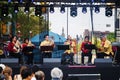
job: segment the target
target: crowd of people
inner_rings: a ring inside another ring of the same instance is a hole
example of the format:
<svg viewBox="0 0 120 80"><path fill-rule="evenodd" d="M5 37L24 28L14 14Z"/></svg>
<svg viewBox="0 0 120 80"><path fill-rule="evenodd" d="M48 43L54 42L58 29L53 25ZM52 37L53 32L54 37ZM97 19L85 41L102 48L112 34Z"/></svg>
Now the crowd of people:
<svg viewBox="0 0 120 80"><path fill-rule="evenodd" d="M20 70L19 73L15 74L13 74L13 72L12 68L6 65L2 64L0 64L0 80L45 80L45 73L41 70L40 70L39 66L35 65L31 66L33 67L25 66L26 65L21 66L19 70ZM51 80L62 80L63 78L63 74L62 70L58 67L53 67L55 68L52 68L50 72Z"/></svg>

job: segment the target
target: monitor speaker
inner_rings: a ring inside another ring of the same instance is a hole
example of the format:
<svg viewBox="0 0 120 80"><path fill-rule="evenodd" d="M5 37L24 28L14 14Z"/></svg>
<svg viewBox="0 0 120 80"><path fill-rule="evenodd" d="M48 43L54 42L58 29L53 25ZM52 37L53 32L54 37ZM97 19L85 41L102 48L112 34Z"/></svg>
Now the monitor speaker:
<svg viewBox="0 0 120 80"><path fill-rule="evenodd" d="M18 58L1 58L0 61L0 63L10 66L12 66L19 65L18 60Z"/></svg>
<svg viewBox="0 0 120 80"><path fill-rule="evenodd" d="M100 58L96 58L94 61L94 64L99 67L100 66L101 67L105 67L106 66L107 67L111 67L112 65L112 59L111 58L107 59Z"/></svg>

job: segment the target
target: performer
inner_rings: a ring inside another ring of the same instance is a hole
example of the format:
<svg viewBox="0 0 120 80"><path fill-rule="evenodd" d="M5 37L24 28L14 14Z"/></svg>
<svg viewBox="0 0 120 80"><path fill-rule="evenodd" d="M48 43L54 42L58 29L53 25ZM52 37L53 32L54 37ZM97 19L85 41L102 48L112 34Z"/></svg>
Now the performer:
<svg viewBox="0 0 120 80"><path fill-rule="evenodd" d="M105 35L104 35L100 37L101 41L101 43L100 48L99 46L96 56L97 54L97 58L104 58L106 56L110 56L110 57L114 55L113 51L112 50L112 45L110 41L108 40L107 39Z"/></svg>
<svg viewBox="0 0 120 80"><path fill-rule="evenodd" d="M75 50L74 52L74 47L76 46L74 41L72 39L70 35L68 35L67 39L64 43L64 45L69 45L69 49L67 50L65 50L64 54L62 56L62 64L65 64L63 63L68 64L73 64L74 63L73 58L74 54ZM68 56L70 57L67 57ZM67 58L67 59L66 60L66 58ZM69 58L69 59L68 60L68 58Z"/></svg>
<svg viewBox="0 0 120 80"><path fill-rule="evenodd" d="M91 63L92 57L91 50L90 49L86 49L85 46L85 45L89 45L92 44L89 40L89 36L85 36L84 40L81 45L81 47L82 55L81 53L82 64L84 64L84 57L87 56L88 56L88 63Z"/></svg>
<svg viewBox="0 0 120 80"><path fill-rule="evenodd" d="M9 42L7 49L8 47L9 55L12 57L19 58L19 63L22 64L22 60L21 47L21 43L17 40L17 36L12 36L10 39L10 44Z"/></svg>
<svg viewBox="0 0 120 80"><path fill-rule="evenodd" d="M23 52L25 57L27 57L27 64L30 65L28 64L33 64L33 56L34 56L33 52L32 52L35 47L34 43L33 45L32 42L28 39L30 38L26 38L25 37L24 42L22 45Z"/></svg>
<svg viewBox="0 0 120 80"><path fill-rule="evenodd" d="M45 40L41 42L40 47L41 48L43 46L49 46L54 47L55 45L53 40L50 40L49 36L47 35L44 36ZM42 51L42 57L45 58L51 58L52 56L52 51L46 50L44 51Z"/></svg>

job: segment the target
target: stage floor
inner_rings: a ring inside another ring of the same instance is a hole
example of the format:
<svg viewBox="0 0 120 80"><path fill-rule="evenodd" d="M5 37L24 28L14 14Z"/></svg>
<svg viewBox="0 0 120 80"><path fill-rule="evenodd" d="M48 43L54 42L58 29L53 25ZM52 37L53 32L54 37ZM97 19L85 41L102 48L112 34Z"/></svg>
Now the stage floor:
<svg viewBox="0 0 120 80"><path fill-rule="evenodd" d="M33 64L39 66L42 71L44 71L45 75L45 80L51 80L50 72L52 68L57 67L58 67L62 70L64 75L63 80L119 80L120 76L120 66L118 65L112 65L110 66L109 64L109 66L105 64L104 64L100 66L96 65L98 66L94 65L75 65L77 64L71 65L62 65L59 63L43 63L45 64L40 65L42 64ZM19 70L20 66L10 66L13 68L13 72L14 74L19 73L18 68ZM32 65L31 65L29 66L34 66Z"/></svg>

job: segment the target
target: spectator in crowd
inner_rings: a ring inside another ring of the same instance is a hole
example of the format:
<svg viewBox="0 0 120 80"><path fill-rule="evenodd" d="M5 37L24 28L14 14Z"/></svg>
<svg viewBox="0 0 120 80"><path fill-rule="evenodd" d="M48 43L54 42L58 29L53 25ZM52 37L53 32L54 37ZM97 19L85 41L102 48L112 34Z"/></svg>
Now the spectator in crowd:
<svg viewBox="0 0 120 80"><path fill-rule="evenodd" d="M55 67L51 70L51 74L52 80L62 80L63 76L63 73L61 69L57 67Z"/></svg>
<svg viewBox="0 0 120 80"><path fill-rule="evenodd" d="M28 68L23 70L22 70L21 74L22 78L22 80L31 80L32 78L32 72L30 68Z"/></svg>
<svg viewBox="0 0 120 80"><path fill-rule="evenodd" d="M30 80L36 80L35 76L35 72L39 71L40 69L37 65L33 65L32 70L32 79Z"/></svg>
<svg viewBox="0 0 120 80"><path fill-rule="evenodd" d="M21 66L20 70L20 74L18 74L14 75L14 80L22 80L21 72L25 69L27 69L27 66Z"/></svg>
<svg viewBox="0 0 120 80"><path fill-rule="evenodd" d="M7 65L3 71L4 77L5 75L5 80L12 80L12 68L8 66Z"/></svg>
<svg viewBox="0 0 120 80"><path fill-rule="evenodd" d="M3 74L3 69L0 65L0 80L5 80L5 76Z"/></svg>
<svg viewBox="0 0 120 80"><path fill-rule="evenodd" d="M45 80L45 76L44 72L39 70L40 71L35 72L35 76L36 80Z"/></svg>

